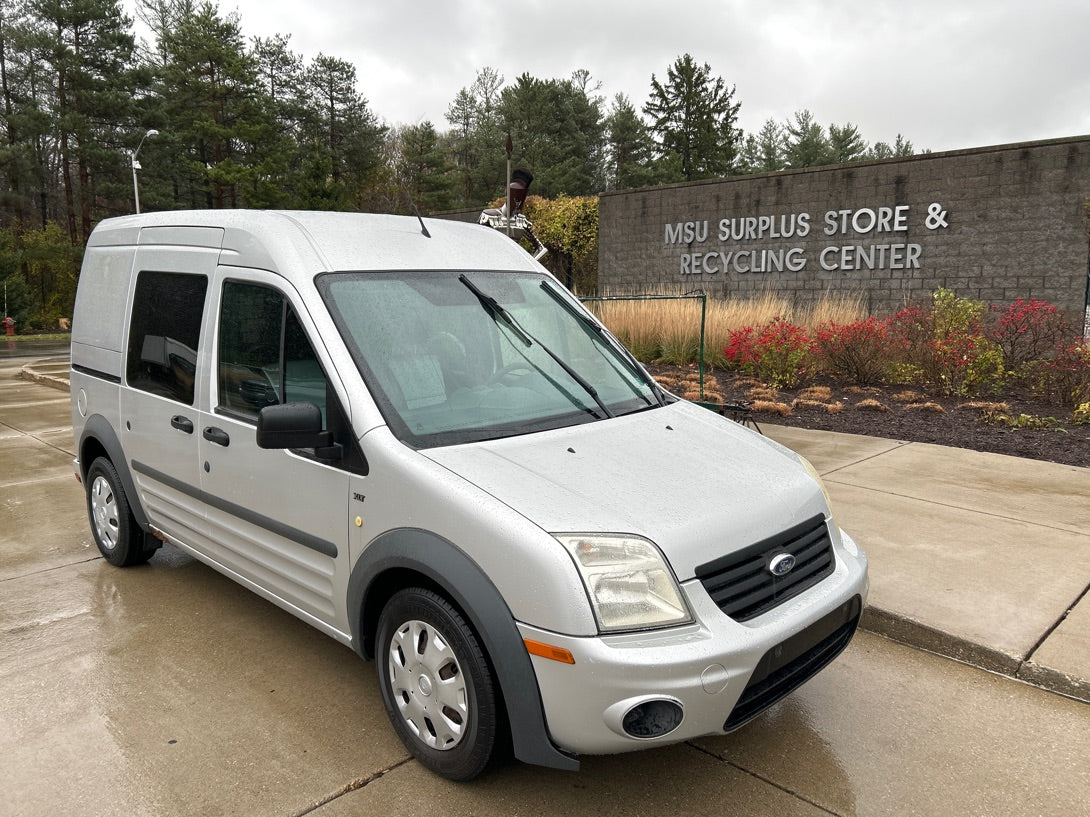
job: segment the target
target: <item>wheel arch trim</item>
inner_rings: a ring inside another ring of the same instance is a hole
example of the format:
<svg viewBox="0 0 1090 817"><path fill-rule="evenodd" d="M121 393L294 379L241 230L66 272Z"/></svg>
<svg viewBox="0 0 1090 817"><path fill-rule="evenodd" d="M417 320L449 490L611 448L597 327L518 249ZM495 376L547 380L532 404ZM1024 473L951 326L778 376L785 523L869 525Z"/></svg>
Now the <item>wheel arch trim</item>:
<svg viewBox="0 0 1090 817"><path fill-rule="evenodd" d="M78 448L80 476L84 481L92 463L87 461L86 451L89 443L97 442L105 451L120 479L130 508L141 530L148 530L149 520L141 504L123 448L115 430L106 418L99 414L95 414L87 418L80 436Z"/></svg>
<svg viewBox="0 0 1090 817"><path fill-rule="evenodd" d="M558 749L549 737L537 678L512 614L499 591L476 562L450 541L429 531L408 528L389 531L369 544L354 566L348 585L348 610L353 648L363 657L373 659L375 650L374 635L377 624L376 597L382 602L389 589L381 579L395 571L406 571L421 575L458 607L478 636L495 672L507 713L515 757L527 763L572 771L579 770L579 761Z"/></svg>

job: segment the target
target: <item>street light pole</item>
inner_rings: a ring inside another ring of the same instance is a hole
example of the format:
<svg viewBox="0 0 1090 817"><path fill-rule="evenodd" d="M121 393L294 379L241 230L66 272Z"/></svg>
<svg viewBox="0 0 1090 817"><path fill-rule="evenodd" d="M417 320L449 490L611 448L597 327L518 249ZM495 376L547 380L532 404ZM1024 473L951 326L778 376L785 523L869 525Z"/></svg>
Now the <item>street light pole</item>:
<svg viewBox="0 0 1090 817"><path fill-rule="evenodd" d="M135 213L140 215L140 203L137 176L137 170L141 168L137 160L137 156L145 140L149 137L153 137L158 135L160 131L153 129L149 129L141 139L137 147L131 154L131 165L134 191Z"/></svg>

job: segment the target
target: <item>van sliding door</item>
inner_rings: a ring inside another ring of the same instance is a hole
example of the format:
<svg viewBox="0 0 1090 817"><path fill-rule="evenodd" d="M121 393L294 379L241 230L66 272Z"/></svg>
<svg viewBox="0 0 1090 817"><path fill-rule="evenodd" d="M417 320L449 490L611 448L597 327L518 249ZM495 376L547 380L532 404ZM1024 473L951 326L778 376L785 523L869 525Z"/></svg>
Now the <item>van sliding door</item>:
<svg viewBox="0 0 1090 817"><path fill-rule="evenodd" d="M125 367L125 385L120 394L120 434L140 500L153 525L181 543L198 549L203 545L207 531L198 470L198 409L203 375L200 350L204 308L218 259L221 230L208 228L144 228L135 257L135 278L129 321ZM182 246L187 240L215 246Z"/></svg>

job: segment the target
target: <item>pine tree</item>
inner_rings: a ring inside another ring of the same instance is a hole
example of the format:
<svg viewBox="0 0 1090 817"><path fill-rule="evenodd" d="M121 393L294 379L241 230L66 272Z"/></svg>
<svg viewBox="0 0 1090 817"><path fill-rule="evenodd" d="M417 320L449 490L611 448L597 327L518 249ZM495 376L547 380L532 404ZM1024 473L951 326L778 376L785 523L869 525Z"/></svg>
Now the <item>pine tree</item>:
<svg viewBox="0 0 1090 817"><path fill-rule="evenodd" d="M844 163L857 161L865 157L867 153L867 144L860 134L857 126L849 122L841 126L830 124L828 131L829 155L832 163Z"/></svg>
<svg viewBox="0 0 1090 817"><path fill-rule="evenodd" d="M652 165L654 143L649 130L628 98L623 94L617 94L605 122L607 149L607 189L627 189L652 184L655 180Z"/></svg>
<svg viewBox="0 0 1090 817"><path fill-rule="evenodd" d="M534 192L541 196L570 195L585 195L598 192L602 183L602 167L601 162L603 135L600 100L590 96L577 80L541 80L524 73L501 93L500 110L506 131L511 134L514 148L513 159L515 165L529 170L535 175Z"/></svg>
<svg viewBox="0 0 1090 817"><path fill-rule="evenodd" d="M650 96L642 111L651 118L651 130L656 135L660 159L677 166L681 179L688 180L727 175L735 171L742 137L741 131L736 125L740 103L734 102L735 86L728 90L721 77L712 78L710 65L697 66L690 54L683 54L667 70L667 80L664 85L652 74Z"/></svg>
<svg viewBox="0 0 1090 817"><path fill-rule="evenodd" d="M893 147L893 157L906 157L914 155L916 152L911 141L904 138L902 134L898 133Z"/></svg>
<svg viewBox="0 0 1090 817"><path fill-rule="evenodd" d="M326 151L330 161L333 184L345 192L344 206L360 209L367 196L367 187L382 162L382 146L386 128L378 123L365 98L358 92L355 67L341 59L319 54L304 71L304 90L308 124L302 137L316 148Z"/></svg>
<svg viewBox="0 0 1090 817"><path fill-rule="evenodd" d="M454 190L458 182L454 165L448 160L435 129L430 120L417 125L412 125L401 128L396 137L399 144L398 158L395 169L398 182L408 201L417 206L424 214L452 209L454 200Z"/></svg>
<svg viewBox="0 0 1090 817"><path fill-rule="evenodd" d="M0 153L0 212L5 223L29 222L36 216L42 227L50 216L49 205L52 189L50 182L54 175L49 160L53 152L47 148L53 138L50 123L49 104L45 94L48 85L42 74L41 46L44 41L40 21L32 16L25 4L0 0L0 90L2 94L3 136Z"/></svg>
<svg viewBox="0 0 1090 817"><path fill-rule="evenodd" d="M757 135L751 135L747 137L743 151L742 164L746 172L753 173L772 172L784 169L785 164L784 153L784 128L773 119L768 118Z"/></svg>
<svg viewBox="0 0 1090 817"><path fill-rule="evenodd" d="M49 104L59 159L59 170L63 193L63 215L69 238L74 244L85 242L100 208L107 207L110 199L116 202L125 163L122 148L124 130L133 113L134 86L132 68L135 41L129 30L132 22L122 12L118 0L85 0L76 4L65 0L36 0L29 6L41 23L39 31L40 54L53 75L53 94ZM106 182L100 190L99 178Z"/></svg>
<svg viewBox="0 0 1090 817"><path fill-rule="evenodd" d="M824 165L831 163L831 155L830 146L823 127L817 123L809 110L804 109L794 114L793 121L789 120L785 125L785 157L787 167L794 169Z"/></svg>

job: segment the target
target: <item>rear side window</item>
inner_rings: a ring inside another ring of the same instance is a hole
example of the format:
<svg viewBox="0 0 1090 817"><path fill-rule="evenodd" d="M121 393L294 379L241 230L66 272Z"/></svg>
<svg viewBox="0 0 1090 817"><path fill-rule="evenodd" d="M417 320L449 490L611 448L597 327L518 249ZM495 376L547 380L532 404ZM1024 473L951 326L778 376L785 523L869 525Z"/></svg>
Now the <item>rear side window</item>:
<svg viewBox="0 0 1090 817"><path fill-rule="evenodd" d="M179 273L144 271L138 275L131 313L126 366L128 386L192 405L194 401L197 351L208 281L205 276Z"/></svg>

